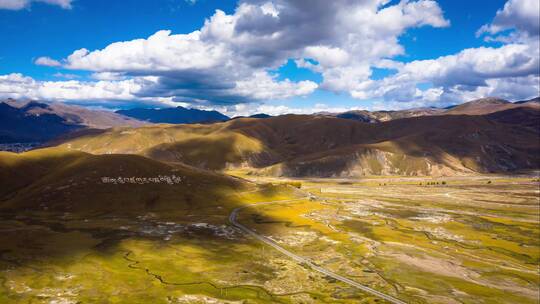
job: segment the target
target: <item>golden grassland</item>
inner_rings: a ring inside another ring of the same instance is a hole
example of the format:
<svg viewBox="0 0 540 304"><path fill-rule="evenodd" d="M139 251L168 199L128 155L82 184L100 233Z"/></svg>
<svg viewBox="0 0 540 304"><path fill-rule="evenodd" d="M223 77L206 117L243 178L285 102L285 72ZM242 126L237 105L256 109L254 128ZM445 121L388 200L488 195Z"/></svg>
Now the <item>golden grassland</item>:
<svg viewBox="0 0 540 304"><path fill-rule="evenodd" d="M241 234L242 233L226 225L230 207L218 204L211 209L181 210L174 213L149 212L138 217L106 215L92 215L75 213L31 212L21 215L5 215L1 222L0 263L0 302L5 303L250 303L355 303L365 297L340 283L330 282ZM285 187L267 185L256 189L230 194L230 198L246 203L273 200L285 200L295 196L294 192ZM365 304L374 299L364 298Z"/></svg>
<svg viewBox="0 0 540 304"><path fill-rule="evenodd" d="M63 143L59 147L71 150L82 151L97 154L137 154L161 161L186 163L196 167L212 170L224 169L228 163L241 163L248 155L263 151L263 143L240 133L225 129L226 124L217 123L209 125L170 125L166 124L152 125L135 128L114 128L102 133L80 136Z"/></svg>
<svg viewBox="0 0 540 304"><path fill-rule="evenodd" d="M410 303L538 303L540 244L538 180L530 177L485 176L430 179L396 177L352 179L284 179L245 175L245 171L228 171L234 178L177 164L163 163L134 155L94 155L52 147L18 155L6 153L0 155L0 277L0 303L381 303L378 299L302 266L232 227L227 220L233 208L259 202L276 202L242 209L238 221L273 239L284 247L333 271ZM174 173L184 177L184 183L176 185L106 185L98 183L101 176L151 176ZM291 202L278 202L303 197Z"/></svg>
<svg viewBox="0 0 540 304"><path fill-rule="evenodd" d="M9 153L0 154L0 181L2 185L0 207L0 303L292 303L306 302L337 303L353 303L361 297L357 292L350 296L348 287L338 283L328 283L326 279L263 247L228 224L228 216L234 208L247 204L264 201L284 200L300 196L292 188L284 185L254 184L247 181L180 165L165 164L134 155L93 155L56 148L50 148L17 155ZM101 176L152 176L175 174L183 177L181 184L110 185L99 182Z"/></svg>
<svg viewBox="0 0 540 304"><path fill-rule="evenodd" d="M302 180L302 189L317 196L315 201L278 205L265 205L245 214L243 220L259 231L272 237L289 250L312 259L319 264L410 303L539 303L540 221L540 192L537 178L527 177L483 176L470 178L434 179L404 178L367 178L363 180Z"/></svg>

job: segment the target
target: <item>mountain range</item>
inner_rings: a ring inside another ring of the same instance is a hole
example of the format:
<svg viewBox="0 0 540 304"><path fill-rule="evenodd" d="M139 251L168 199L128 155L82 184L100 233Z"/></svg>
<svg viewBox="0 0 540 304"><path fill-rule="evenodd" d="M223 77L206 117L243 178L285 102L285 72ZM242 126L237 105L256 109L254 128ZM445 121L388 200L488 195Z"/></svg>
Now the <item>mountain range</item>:
<svg viewBox="0 0 540 304"><path fill-rule="evenodd" d="M104 129L113 127L124 126L137 127L145 124L145 122L111 112L112 111L90 109L80 106L72 105L56 102L53 103L47 102L27 101L29 102L16 101L12 99L8 99L4 103L21 110L28 116L30 115L37 116L45 114L56 115L63 119L66 124L77 125L89 128Z"/></svg>
<svg viewBox="0 0 540 304"><path fill-rule="evenodd" d="M337 177L373 175L464 175L482 173L504 173L538 169L540 158L540 111L537 101L510 104L493 100L477 100L460 107L454 107L444 114L409 117L371 123L329 115L285 115L263 119L251 118L241 118L219 123L203 125L150 125L137 128L117 128L94 134L87 134L65 140L60 146L68 149L82 151L94 154L138 154L164 163L180 163L208 170L221 170L235 168L244 168L254 174L282 176ZM455 111L486 111L486 103L502 110L480 115L463 115Z"/></svg>
<svg viewBox="0 0 540 304"><path fill-rule="evenodd" d="M81 128L81 126L67 123L67 121L58 115L45 113L43 114L30 114L25 107L19 108L13 107L5 103L0 103L0 143L29 142L39 142L48 140L62 134Z"/></svg>
<svg viewBox="0 0 540 304"><path fill-rule="evenodd" d="M9 142L15 140L44 141L56 138L47 145L92 154L124 154L139 155L162 163L193 166L200 169L218 171L236 168L242 168L254 174L281 176L332 177L375 175L465 175L481 173L509 173L540 168L540 103L538 98L514 103L495 98L483 98L445 109L432 108L397 111L351 111L343 113L318 113L311 115L283 115L273 117L266 115L202 124L151 124L106 111L114 118L107 120L113 128L99 130L92 127L100 114L90 109L84 120L78 116L72 116L62 107L33 102L13 107L5 103L0 105L2 140ZM174 107L174 111L159 111L150 113L195 112Z"/></svg>
<svg viewBox="0 0 540 304"><path fill-rule="evenodd" d="M316 113L319 115L333 116L341 118L350 119L371 123L382 122L397 119L421 116L446 115L454 115L458 114L467 115L482 115L513 108L522 107L533 107L540 108L540 97L528 100L518 101L513 103L503 99L488 97L474 100L458 105L451 106L444 108L436 108L432 107L390 111L378 111L354 110L341 113L330 113L326 112Z"/></svg>
<svg viewBox="0 0 540 304"><path fill-rule="evenodd" d="M209 123L229 120L229 117L216 111L208 111L196 109L190 109L179 106L174 108L153 109L141 108L137 108L126 110L119 110L115 113L140 120L155 123L170 123L174 124L197 123Z"/></svg>
<svg viewBox="0 0 540 304"><path fill-rule="evenodd" d="M230 118L216 111L208 111L178 107L174 108L156 109L135 108L128 110L120 110L116 112L90 109L80 106L57 103L30 101L20 101L9 99L0 104L0 143L1 144L10 143L45 142L77 130L98 129L105 129L123 126L130 127L137 127L151 123L209 123L229 120Z"/></svg>
<svg viewBox="0 0 540 304"><path fill-rule="evenodd" d="M121 126L138 127L146 123L108 111L92 110L83 107L63 104L59 103L43 103L34 101L24 102L9 99L0 104L0 143L7 143L44 142L73 131L87 128L102 129Z"/></svg>

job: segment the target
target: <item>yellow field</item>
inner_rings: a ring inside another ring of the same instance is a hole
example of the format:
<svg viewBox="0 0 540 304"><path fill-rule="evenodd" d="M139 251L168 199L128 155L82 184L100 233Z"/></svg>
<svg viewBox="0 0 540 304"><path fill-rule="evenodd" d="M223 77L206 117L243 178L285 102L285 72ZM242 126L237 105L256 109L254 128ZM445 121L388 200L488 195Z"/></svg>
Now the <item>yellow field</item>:
<svg viewBox="0 0 540 304"><path fill-rule="evenodd" d="M437 179L399 178L368 178L361 180L287 180L257 177L259 185L227 193L221 201L209 202L200 208L189 207L170 212L147 212L136 216L40 211L13 214L3 213L0 229L0 303L383 303L379 299L296 263L286 256L248 236L228 223L228 216L234 207L260 202L275 202L241 210L238 221L274 240L283 247L325 268L408 303L538 303L540 243L538 182L528 177L518 178L485 176L472 178ZM287 203L278 201L301 197L305 198Z"/></svg>
<svg viewBox="0 0 540 304"><path fill-rule="evenodd" d="M367 178L363 180L302 180L302 190L316 196L316 200L284 205L267 205L259 207L251 214L245 214L244 220L292 251L306 257L327 268L410 303L538 303L539 291L540 229L539 225L540 205L538 182L533 178L513 178L497 176L470 178L435 179L401 178Z"/></svg>

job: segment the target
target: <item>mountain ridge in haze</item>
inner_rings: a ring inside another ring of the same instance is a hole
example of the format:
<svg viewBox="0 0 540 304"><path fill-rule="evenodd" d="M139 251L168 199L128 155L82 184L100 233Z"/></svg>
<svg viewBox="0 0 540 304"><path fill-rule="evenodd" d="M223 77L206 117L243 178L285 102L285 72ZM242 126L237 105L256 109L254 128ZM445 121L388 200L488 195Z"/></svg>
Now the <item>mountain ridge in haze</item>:
<svg viewBox="0 0 540 304"><path fill-rule="evenodd" d="M140 112L140 109L130 110L122 110L117 113L106 111L91 110L86 108L58 103L46 103L33 101L25 102L8 99L0 110L0 115L9 116L0 127L0 143L37 142L48 141L58 136L68 138L67 133L83 129L103 129L122 126L137 127L149 123L122 115L126 111L134 113ZM372 111L358 110L339 113L315 113L314 116L325 116L357 121L367 123L378 123L400 119L425 116L472 115L484 115L516 108L531 108L540 109L539 97L532 99L512 103L499 98L482 98L444 109L436 108L423 108L395 111ZM228 117L216 111L207 111L179 107L159 110L143 109L140 117L147 119L154 116L156 122L184 123L208 123L229 120ZM249 117L256 118L272 118L267 114L257 114ZM83 132L77 132L74 137L87 133Z"/></svg>
<svg viewBox="0 0 540 304"><path fill-rule="evenodd" d="M486 173L508 173L539 168L540 144L537 140L540 132L537 122L540 118L540 109L533 107L517 107L485 115L437 115L402 118L376 123L368 123L324 115L284 115L263 119L243 118L207 125L155 125L132 129L116 129L71 139L62 144L63 147L98 154L138 154L163 162L178 162L205 169L222 170L229 168L246 168L257 174L284 176L334 177L374 175L452 175Z"/></svg>
<svg viewBox="0 0 540 304"><path fill-rule="evenodd" d="M487 97L466 102L461 104L440 108L431 107L425 108L416 108L401 110L382 110L378 111L354 110L338 113L330 113L326 112L316 113L316 115L326 115L341 118L354 120L371 123L375 123L404 118L423 116L446 115L483 115L505 110L514 108L525 107L529 107L540 108L540 97L527 100L512 102L496 97Z"/></svg>
<svg viewBox="0 0 540 304"><path fill-rule="evenodd" d="M51 114L59 116L65 120L69 124L82 126L92 128L103 129L121 126L128 126L135 127L144 125L146 122L138 120L125 116L117 114L111 111L89 109L81 106L72 105L56 102L22 101L18 101L13 99L9 99L4 102L9 105L20 109L28 114L33 115Z"/></svg>
<svg viewBox="0 0 540 304"><path fill-rule="evenodd" d="M140 121L111 112L86 109L82 107L57 103L48 103L33 101L17 101L12 99L8 99L0 104L0 144L5 143L28 143L32 142L37 143L48 141L56 137L61 136L74 131L86 128L102 129L121 126L137 127L147 123Z"/></svg>
<svg viewBox="0 0 540 304"><path fill-rule="evenodd" d="M172 108L155 109L141 108L135 108L127 110L119 110L115 112L122 115L154 123L172 123L176 124L187 123L209 123L229 120L229 117L217 111L209 111L190 108L186 108L179 106Z"/></svg>
<svg viewBox="0 0 540 304"><path fill-rule="evenodd" d="M81 128L81 126L68 123L65 119L55 114L46 113L40 114L33 114L29 113L24 109L13 107L6 103L0 103L0 143L20 143L41 142L49 140L55 137Z"/></svg>

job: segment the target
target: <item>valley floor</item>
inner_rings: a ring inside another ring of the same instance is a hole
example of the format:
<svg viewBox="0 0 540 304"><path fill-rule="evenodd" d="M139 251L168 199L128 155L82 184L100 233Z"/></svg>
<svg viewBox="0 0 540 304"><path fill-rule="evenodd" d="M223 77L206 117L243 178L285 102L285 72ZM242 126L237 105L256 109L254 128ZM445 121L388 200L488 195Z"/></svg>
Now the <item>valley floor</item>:
<svg viewBox="0 0 540 304"><path fill-rule="evenodd" d="M539 303L540 219L540 196L538 179L534 177L487 176L449 179L393 178L287 180L240 175L261 184L251 190L229 194L244 205L267 201L273 202L240 209L235 217L238 222L289 251L331 271L407 303ZM190 209L164 214L148 212L137 217L44 212L2 213L0 223L0 303L342 303L384 303L379 298L303 265L230 224L231 207L213 202L202 209ZM286 188L282 184L294 186Z"/></svg>

